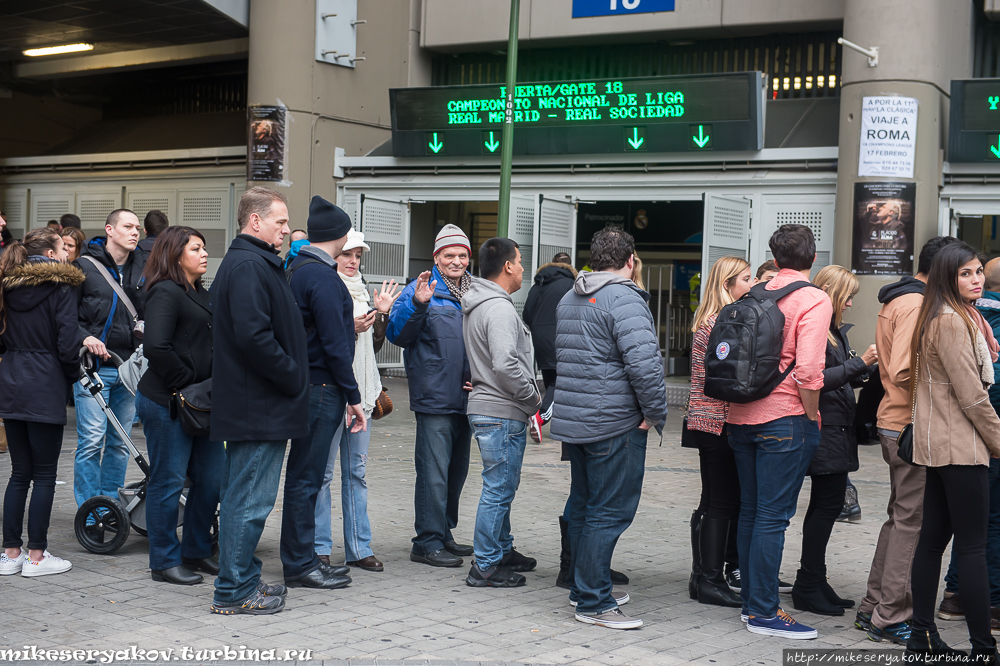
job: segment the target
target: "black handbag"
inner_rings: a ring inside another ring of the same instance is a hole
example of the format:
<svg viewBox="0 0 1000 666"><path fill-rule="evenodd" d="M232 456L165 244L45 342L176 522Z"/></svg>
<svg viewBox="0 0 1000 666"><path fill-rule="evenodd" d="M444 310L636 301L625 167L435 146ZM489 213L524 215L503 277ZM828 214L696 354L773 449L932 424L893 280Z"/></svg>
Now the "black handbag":
<svg viewBox="0 0 1000 666"><path fill-rule="evenodd" d="M681 443L681 447L686 448L699 448L697 443L694 438L693 432L688 427L688 419L685 415L682 424Z"/></svg>
<svg viewBox="0 0 1000 666"><path fill-rule="evenodd" d="M193 437L209 435L210 424L212 379L210 378L204 381L186 386L174 392L170 407L170 417L175 420L179 420L184 432Z"/></svg>
<svg viewBox="0 0 1000 666"><path fill-rule="evenodd" d="M897 441L897 454L901 460L911 465L915 465L914 460L913 421L915 417L915 403L916 389L919 376L919 352L917 352L915 374L913 381L914 383L914 388L912 392L912 399L911 422L905 425L899 434Z"/></svg>

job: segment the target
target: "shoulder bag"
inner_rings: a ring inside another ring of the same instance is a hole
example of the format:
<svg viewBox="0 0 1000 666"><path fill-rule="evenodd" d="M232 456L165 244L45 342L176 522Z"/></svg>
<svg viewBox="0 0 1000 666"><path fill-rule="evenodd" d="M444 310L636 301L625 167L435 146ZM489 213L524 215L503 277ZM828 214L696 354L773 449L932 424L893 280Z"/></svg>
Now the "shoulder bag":
<svg viewBox="0 0 1000 666"><path fill-rule="evenodd" d="M919 367L919 352L917 352L915 374L913 379L914 387L912 393L911 422L902 429L897 440L897 453L901 460L911 465L915 465L914 460L913 423L915 416L915 404L916 390L918 389Z"/></svg>
<svg viewBox="0 0 1000 666"><path fill-rule="evenodd" d="M118 368L119 378L128 391L132 394L136 394L139 381L148 367L148 363L144 357L141 343L130 357ZM133 335L140 340L143 334L144 322L140 321L136 310L120 284L111 277L105 266L90 256L79 257L88 261L96 267L100 275L104 278L115 293L120 301L125 305L132 319L133 327Z"/></svg>
<svg viewBox="0 0 1000 666"><path fill-rule="evenodd" d="M371 417L374 421L383 418L392 412L393 408L393 404L387 393L387 389L383 386L374 406Z"/></svg>
<svg viewBox="0 0 1000 666"><path fill-rule="evenodd" d="M207 436L210 428L211 398L212 379L210 378L201 382L189 385L174 392L170 403L169 410L171 419L180 421L181 426L185 433L192 437Z"/></svg>

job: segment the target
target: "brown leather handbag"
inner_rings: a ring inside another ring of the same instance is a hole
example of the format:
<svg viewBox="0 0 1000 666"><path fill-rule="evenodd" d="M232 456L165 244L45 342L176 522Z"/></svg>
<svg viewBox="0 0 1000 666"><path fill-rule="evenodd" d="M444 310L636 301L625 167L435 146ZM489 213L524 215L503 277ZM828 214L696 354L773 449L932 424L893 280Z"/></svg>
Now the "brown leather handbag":
<svg viewBox="0 0 1000 666"><path fill-rule="evenodd" d="M393 404L387 393L387 389L383 386L374 406L371 417L374 421L383 418L392 412L393 408Z"/></svg>

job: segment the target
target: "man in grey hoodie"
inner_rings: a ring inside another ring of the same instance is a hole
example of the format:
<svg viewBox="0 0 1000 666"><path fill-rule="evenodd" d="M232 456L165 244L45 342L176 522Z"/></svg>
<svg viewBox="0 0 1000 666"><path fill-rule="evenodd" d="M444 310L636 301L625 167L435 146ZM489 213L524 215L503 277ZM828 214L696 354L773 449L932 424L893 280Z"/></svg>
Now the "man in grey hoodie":
<svg viewBox="0 0 1000 666"><path fill-rule="evenodd" d="M577 606L576 620L615 629L630 629L642 626L642 620L624 615L618 606L628 601L628 594L612 595L611 560L617 540L634 519L642 487L648 429L662 430L667 411L662 357L648 304L649 294L630 281L635 261L633 237L620 229L608 227L596 233L592 239L590 264L594 272L581 273L557 307L556 340L557 374L551 436L565 443L571 464L570 534L573 579L569 601Z"/></svg>
<svg viewBox="0 0 1000 666"><path fill-rule="evenodd" d="M534 570L537 560L520 554L513 547L510 524L511 505L519 483L529 419L538 409L541 399L532 373L530 335L517 313L510 295L521 287L523 270L518 244L508 238L492 238L482 244L479 255L480 278L473 278L470 289L462 298L463 334L473 385L468 404L468 418L480 448L483 465L483 487L477 513L474 541L475 561L465 582L471 587L517 587L525 584L525 577L516 572Z"/></svg>

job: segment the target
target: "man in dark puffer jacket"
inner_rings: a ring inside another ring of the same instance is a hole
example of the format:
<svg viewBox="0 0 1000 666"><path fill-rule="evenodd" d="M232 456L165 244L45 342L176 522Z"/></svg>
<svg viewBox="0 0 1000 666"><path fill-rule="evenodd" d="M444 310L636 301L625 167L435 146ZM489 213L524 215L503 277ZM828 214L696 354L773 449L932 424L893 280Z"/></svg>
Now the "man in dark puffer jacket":
<svg viewBox="0 0 1000 666"><path fill-rule="evenodd" d="M590 264L595 272L581 274L557 307L556 349L557 359L557 380L551 436L568 444L572 475L570 533L573 578L570 599L577 603L576 620L620 630L640 627L643 621L624 615L617 606L627 600L627 595L613 597L610 564L616 542L633 520L638 505L643 478L648 430L655 427L660 434L667 415L663 362L646 294L630 280L634 265L634 241L628 233L612 227L599 231L592 240Z"/></svg>

